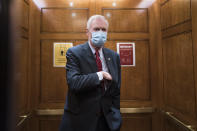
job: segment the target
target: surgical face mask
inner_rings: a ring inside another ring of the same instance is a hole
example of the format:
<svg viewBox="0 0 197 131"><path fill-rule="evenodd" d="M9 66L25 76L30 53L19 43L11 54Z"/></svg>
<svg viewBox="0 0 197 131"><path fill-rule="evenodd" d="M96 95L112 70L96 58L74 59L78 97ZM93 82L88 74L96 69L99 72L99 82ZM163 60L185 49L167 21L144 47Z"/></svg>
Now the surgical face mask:
<svg viewBox="0 0 197 131"><path fill-rule="evenodd" d="M92 32L92 36L91 40L92 42L95 47L102 47L106 41L107 39L107 32L99 31L95 31L97 32Z"/></svg>

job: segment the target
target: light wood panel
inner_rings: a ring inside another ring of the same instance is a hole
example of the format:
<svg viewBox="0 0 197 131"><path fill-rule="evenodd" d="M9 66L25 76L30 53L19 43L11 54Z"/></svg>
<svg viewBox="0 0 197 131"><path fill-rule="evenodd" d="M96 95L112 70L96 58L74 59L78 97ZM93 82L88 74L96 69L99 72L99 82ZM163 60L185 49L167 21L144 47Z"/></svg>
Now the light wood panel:
<svg viewBox="0 0 197 131"><path fill-rule="evenodd" d="M83 40L87 41L87 35L84 33L44 33L42 34L41 35L41 39L54 39L52 40L57 39L57 40L59 39L76 40ZM108 33L108 38L109 42L111 40L124 40L122 41L127 40L148 40L149 38L149 33Z"/></svg>
<svg viewBox="0 0 197 131"><path fill-rule="evenodd" d="M162 4L162 5L166 3L168 0L160 0L160 4Z"/></svg>
<svg viewBox="0 0 197 131"><path fill-rule="evenodd" d="M122 86L121 91L121 99L124 100L150 100L150 90L149 71L149 47L148 42L144 41L136 41L135 49L136 51L136 66L132 68L133 67L123 67L123 70L125 70L125 75L123 79L125 79L125 86Z"/></svg>
<svg viewBox="0 0 197 131"><path fill-rule="evenodd" d="M46 103L51 102L55 103L56 102L60 102L64 103L65 96L67 91L67 86L65 74L65 68L62 67L60 68L53 67L53 41L48 41L46 40L41 42L41 81L41 102Z"/></svg>
<svg viewBox="0 0 197 131"><path fill-rule="evenodd" d="M192 44L191 37L191 33L186 33L166 39L163 40L163 44L164 66L164 87L165 93L164 91L166 105L171 107L191 117L196 117L192 114L195 114L195 90L194 86L193 61Z"/></svg>
<svg viewBox="0 0 197 131"><path fill-rule="evenodd" d="M190 0L168 0L165 4L161 6L161 23L162 29L165 29L169 27L174 25L179 24L187 20L191 19L190 8Z"/></svg>
<svg viewBox="0 0 197 131"><path fill-rule="evenodd" d="M74 9L56 8L44 8L42 9L42 13L41 22L42 20L41 27L41 32L62 32L85 32L87 20L88 20L88 9Z"/></svg>
<svg viewBox="0 0 197 131"><path fill-rule="evenodd" d="M43 109L43 107L48 105L51 104L50 106L54 108L55 104L60 103L61 103L60 106L62 106L63 105L65 101L65 97L68 89L66 81L66 75L65 68L63 67L58 67L60 68L54 67L53 66L53 43L56 42L69 42L73 43L73 46L84 43L86 41L64 40L42 40L41 43L41 71L40 69L41 75L41 79L40 96L41 98L40 103L43 103L39 106L42 107Z"/></svg>
<svg viewBox="0 0 197 131"><path fill-rule="evenodd" d="M91 8L95 8L94 0L82 0L84 1L78 0L40 0L36 2L38 3L36 4L39 4L39 7L42 8L48 7L52 8L50 7L54 8L52 7L58 8L56 7L60 8L58 7L69 8L86 8L92 6L94 6ZM73 3L71 7L70 5L71 1Z"/></svg>
<svg viewBox="0 0 197 131"><path fill-rule="evenodd" d="M147 0L149 1L145 0L98 0L100 1L96 1L96 13L101 13L101 9L104 8L115 8L113 9L120 8L148 8L157 0Z"/></svg>
<svg viewBox="0 0 197 131"><path fill-rule="evenodd" d="M121 95L121 100L150 100L150 92L149 73L149 43L146 41L133 41L137 44L135 44L136 52L136 66L134 67L122 67L122 76ZM119 41L108 41L105 46L105 47L115 50L113 51L117 51L116 47L116 43Z"/></svg>
<svg viewBox="0 0 197 131"><path fill-rule="evenodd" d="M148 30L148 14L147 9L110 9L104 8L103 10L103 14L107 19L109 23L109 32L127 32L125 33L134 32L147 32Z"/></svg>
<svg viewBox="0 0 197 131"><path fill-rule="evenodd" d="M189 32L192 30L191 23L191 21L187 21L181 24L177 24L179 25L174 26L171 28L169 28L163 31L162 33L162 37L164 38L169 37L180 34L180 33Z"/></svg>

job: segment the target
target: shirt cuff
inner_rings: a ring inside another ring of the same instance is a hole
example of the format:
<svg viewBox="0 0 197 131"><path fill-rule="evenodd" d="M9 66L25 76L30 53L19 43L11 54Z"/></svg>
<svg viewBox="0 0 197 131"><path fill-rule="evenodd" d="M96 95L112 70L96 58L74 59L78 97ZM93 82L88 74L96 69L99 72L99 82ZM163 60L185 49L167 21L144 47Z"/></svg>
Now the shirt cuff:
<svg viewBox="0 0 197 131"><path fill-rule="evenodd" d="M100 81L103 80L103 74L101 72L97 72L98 77Z"/></svg>

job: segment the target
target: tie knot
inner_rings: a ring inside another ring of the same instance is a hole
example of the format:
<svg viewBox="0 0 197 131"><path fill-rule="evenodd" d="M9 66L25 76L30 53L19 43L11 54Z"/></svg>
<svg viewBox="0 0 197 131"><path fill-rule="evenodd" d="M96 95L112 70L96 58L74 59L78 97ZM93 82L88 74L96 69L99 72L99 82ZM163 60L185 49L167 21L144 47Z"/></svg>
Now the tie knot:
<svg viewBox="0 0 197 131"><path fill-rule="evenodd" d="M95 54L96 56L100 56L99 51L97 50L95 50Z"/></svg>

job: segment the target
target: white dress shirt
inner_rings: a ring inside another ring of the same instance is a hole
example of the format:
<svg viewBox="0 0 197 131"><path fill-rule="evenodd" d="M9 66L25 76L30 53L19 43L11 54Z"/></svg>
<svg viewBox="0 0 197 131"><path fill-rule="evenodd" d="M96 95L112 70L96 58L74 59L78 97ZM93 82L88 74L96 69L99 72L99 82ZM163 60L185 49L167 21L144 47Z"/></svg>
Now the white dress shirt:
<svg viewBox="0 0 197 131"><path fill-rule="evenodd" d="M101 47L98 51L99 51L99 56L102 63L102 70L106 72L108 72L108 70L104 56L102 49ZM96 57L95 55L95 51L96 52L94 47L90 44L90 42L88 42L89 44L89 46L91 50L95 57ZM103 80L103 76L101 72L97 72L97 76L98 75L100 81Z"/></svg>

